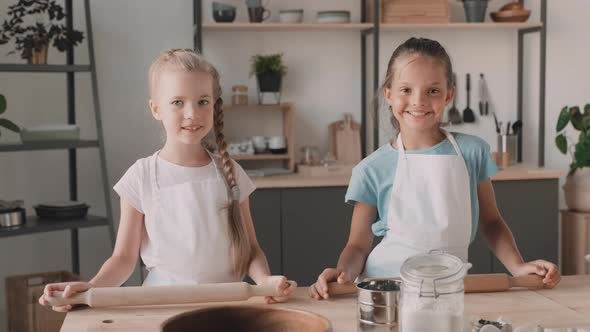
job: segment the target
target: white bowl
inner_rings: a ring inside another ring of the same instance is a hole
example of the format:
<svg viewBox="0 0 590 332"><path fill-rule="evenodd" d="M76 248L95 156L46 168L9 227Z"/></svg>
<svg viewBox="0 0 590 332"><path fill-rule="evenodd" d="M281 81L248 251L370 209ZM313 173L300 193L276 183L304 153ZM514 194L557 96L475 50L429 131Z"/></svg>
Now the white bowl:
<svg viewBox="0 0 590 332"><path fill-rule="evenodd" d="M297 10L281 10L279 13L279 22L284 23L301 23L303 19L303 12L302 8Z"/></svg>
<svg viewBox="0 0 590 332"><path fill-rule="evenodd" d="M320 23L350 23L350 12L348 11L319 11L317 17L317 22Z"/></svg>

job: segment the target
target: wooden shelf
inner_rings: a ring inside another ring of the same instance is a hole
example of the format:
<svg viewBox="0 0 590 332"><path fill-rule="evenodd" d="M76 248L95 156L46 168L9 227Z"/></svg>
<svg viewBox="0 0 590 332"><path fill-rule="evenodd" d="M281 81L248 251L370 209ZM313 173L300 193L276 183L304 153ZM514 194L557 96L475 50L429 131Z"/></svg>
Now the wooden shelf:
<svg viewBox="0 0 590 332"><path fill-rule="evenodd" d="M298 24L276 23L207 23L203 25L203 29L207 31L323 31L359 31L373 28L373 23L350 23L344 24L302 23ZM478 29L520 29L539 28L543 26L541 22L523 22L507 23L486 22L480 23L452 22L450 23L397 23L393 24L383 23L379 26L381 31L403 31L419 29L459 29L463 30Z"/></svg>
<svg viewBox="0 0 590 332"><path fill-rule="evenodd" d="M360 31L365 29L369 29L373 27L373 23L205 23L203 25L203 29L209 31Z"/></svg>
<svg viewBox="0 0 590 332"><path fill-rule="evenodd" d="M0 152L13 151L24 151L47 150L55 150L64 149L83 148L98 147L100 143L96 140L78 140L74 141L46 141L30 143L0 143Z"/></svg>
<svg viewBox="0 0 590 332"><path fill-rule="evenodd" d="M87 65L48 65L26 64L0 64L0 72L91 72L91 66Z"/></svg>
<svg viewBox="0 0 590 332"><path fill-rule="evenodd" d="M257 154L253 155L239 155L231 156L234 160L238 161L255 160L286 160L291 158L292 157L288 154Z"/></svg>
<svg viewBox="0 0 590 332"><path fill-rule="evenodd" d="M270 104L266 105L252 104L246 105L228 105L223 107L224 111L232 112L239 111L241 112L246 111L283 111L287 109L292 106L289 104Z"/></svg>
<svg viewBox="0 0 590 332"><path fill-rule="evenodd" d="M36 216L28 216L25 225L6 228L0 228L0 238L5 237L28 234L48 232L61 230L74 229L89 227L108 225L109 223L107 219L103 217L91 216L81 219L56 220L50 219L40 219Z"/></svg>
<svg viewBox="0 0 590 332"><path fill-rule="evenodd" d="M390 24L380 24L380 31L402 31L420 29L437 29L446 30L459 29L463 30L480 29L519 29L538 28L542 27L542 22L504 23L487 22L479 23L453 22L451 23L443 23L421 24L404 23Z"/></svg>

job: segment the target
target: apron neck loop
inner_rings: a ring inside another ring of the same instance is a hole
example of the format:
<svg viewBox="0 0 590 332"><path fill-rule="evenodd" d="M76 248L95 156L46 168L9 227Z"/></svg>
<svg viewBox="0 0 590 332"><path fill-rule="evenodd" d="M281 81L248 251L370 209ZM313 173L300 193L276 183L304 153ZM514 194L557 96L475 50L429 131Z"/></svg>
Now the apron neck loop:
<svg viewBox="0 0 590 332"><path fill-rule="evenodd" d="M457 155L462 157L462 154L455 139L451 133L450 133L446 130L442 128L440 128L441 131L453 146L455 151ZM399 152L401 157L405 157L406 154L401 135L401 131L398 135L396 140L397 148Z"/></svg>

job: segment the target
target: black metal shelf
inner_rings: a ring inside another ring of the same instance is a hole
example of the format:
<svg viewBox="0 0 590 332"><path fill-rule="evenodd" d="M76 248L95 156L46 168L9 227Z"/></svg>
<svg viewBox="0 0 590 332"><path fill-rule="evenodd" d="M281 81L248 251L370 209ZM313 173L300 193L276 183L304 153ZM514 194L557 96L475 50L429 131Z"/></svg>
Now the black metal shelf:
<svg viewBox="0 0 590 332"><path fill-rule="evenodd" d="M41 219L36 216L28 216L25 225L6 228L0 228L0 238L7 237L30 234L56 231L63 230L70 230L74 229L109 225L108 219L104 217L93 216L89 216L83 219L54 220L52 219Z"/></svg>
<svg viewBox="0 0 590 332"><path fill-rule="evenodd" d="M99 143L98 140L78 140L74 141L47 141L31 143L0 143L0 152L21 151L51 150L67 149L86 148L99 147Z"/></svg>
<svg viewBox="0 0 590 332"><path fill-rule="evenodd" d="M40 73L45 72L59 73L78 72L91 72L91 65L59 65L37 64L0 64L0 72L36 72Z"/></svg>

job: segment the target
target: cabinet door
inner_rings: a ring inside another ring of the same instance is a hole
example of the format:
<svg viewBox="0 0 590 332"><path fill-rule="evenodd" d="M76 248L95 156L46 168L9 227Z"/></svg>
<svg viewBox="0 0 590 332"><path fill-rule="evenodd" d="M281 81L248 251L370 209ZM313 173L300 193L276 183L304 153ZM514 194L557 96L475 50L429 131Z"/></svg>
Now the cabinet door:
<svg viewBox="0 0 590 332"><path fill-rule="evenodd" d="M472 264L472 268L467 273L473 274L477 274L492 273L492 254L487 245L482 235L478 234L475 240L470 244L469 249L469 262Z"/></svg>
<svg viewBox="0 0 590 332"><path fill-rule="evenodd" d="M281 257L281 200L280 189L261 189L254 192L250 197L251 212L255 228L258 241L268 260L272 274L282 274Z"/></svg>
<svg viewBox="0 0 590 332"><path fill-rule="evenodd" d="M558 254L558 200L559 188L557 179L542 180L497 181L493 183L496 194L496 199L500 212L513 233L517 245L525 261L540 259L548 260L557 264ZM508 272L497 258L493 257L493 272Z"/></svg>
<svg viewBox="0 0 590 332"><path fill-rule="evenodd" d="M301 285L308 286L314 282L323 269L330 267L335 267L339 256L348 239L352 213L352 207L344 202L346 187L331 187L329 188L305 188L283 189L282 194L282 200L283 268L284 273L287 277L296 281Z"/></svg>

